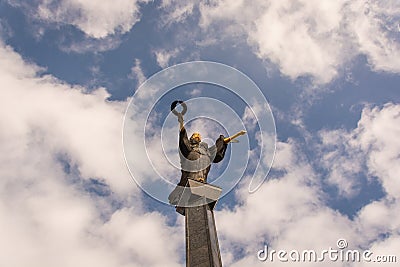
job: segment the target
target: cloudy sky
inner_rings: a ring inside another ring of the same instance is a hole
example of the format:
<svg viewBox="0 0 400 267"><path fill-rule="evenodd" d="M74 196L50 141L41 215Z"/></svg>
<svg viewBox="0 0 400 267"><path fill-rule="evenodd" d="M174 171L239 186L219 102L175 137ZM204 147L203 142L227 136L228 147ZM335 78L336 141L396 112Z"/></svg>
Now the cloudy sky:
<svg viewBox="0 0 400 267"><path fill-rule="evenodd" d="M130 100L144 81L164 68L188 61L201 60L223 63L240 70L255 82L269 103L276 123L276 154L268 179L255 193L249 194L247 183L240 183L218 202L215 215L224 266L284 266L290 263L258 261L257 252L267 244L271 249L296 250L336 248L337 239L344 238L351 249L370 250L376 255L396 255L399 262L400 231L400 138L400 2L396 0L260 0L250 1L102 0L0 0L0 148L0 266L182 266L185 262L183 217L176 214L173 208L144 194L132 178L125 163L122 143L123 119ZM240 106L234 96L202 85L181 87L158 105L154 117L177 96L185 100L205 95L235 106ZM297 263L298 266L375 266L371 263L325 262L321 263ZM157 132L162 123L155 119L148 124ZM249 136L251 149L256 150L257 142ZM207 132L203 122L192 124ZM247 113L243 108L240 116L246 123ZM157 154L159 148L154 144L150 153ZM141 179L149 179L143 167ZM261 164L268 165L269 159L261 158ZM220 166L215 166L214 176L219 174ZM159 156L160 165L164 166L163 158ZM168 136L170 144L177 140ZM145 158L137 155L138 163Z"/></svg>

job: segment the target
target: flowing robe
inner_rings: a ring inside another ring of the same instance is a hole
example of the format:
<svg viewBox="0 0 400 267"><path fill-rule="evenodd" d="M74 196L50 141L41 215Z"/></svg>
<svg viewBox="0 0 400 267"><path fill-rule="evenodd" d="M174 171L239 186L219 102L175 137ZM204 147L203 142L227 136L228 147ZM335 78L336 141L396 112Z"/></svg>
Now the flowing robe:
<svg viewBox="0 0 400 267"><path fill-rule="evenodd" d="M184 127L179 134L179 150L181 165L181 179L178 185L183 186L187 185L187 179L191 179L202 182L206 183L208 174L212 163L217 163L221 161L224 157L227 146L224 142L224 136L222 135L218 138L213 146L209 148L207 144L203 142L196 144L191 144L188 138L187 133Z"/></svg>

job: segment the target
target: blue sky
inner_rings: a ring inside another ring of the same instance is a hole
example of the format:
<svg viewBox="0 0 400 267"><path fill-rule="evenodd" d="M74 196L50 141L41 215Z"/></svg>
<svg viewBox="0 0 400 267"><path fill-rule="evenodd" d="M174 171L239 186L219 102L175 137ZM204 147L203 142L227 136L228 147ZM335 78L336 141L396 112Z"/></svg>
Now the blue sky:
<svg viewBox="0 0 400 267"><path fill-rule="evenodd" d="M0 224L3 231L0 247L6 256L0 258L1 265L12 266L179 266L184 263L184 221L171 207L149 197L134 183L125 165L121 140L123 117L130 100L143 82L161 70L179 63L200 60L219 62L238 69L254 81L270 104L276 125L276 156L268 179L256 193L248 195L246 183L240 183L217 204L216 217L224 266L256 266L266 264L258 261L256 253L266 242L274 249L325 249L336 244L336 239L345 238L352 248L369 249L377 254L396 254L400 261L400 217L392 212L400 208L399 156L400 110L400 4L396 0L380 1L304 1L177 1L173 0L147 1L40 0L28 2L17 0L0 0L0 75L2 82L0 126L1 163ZM170 92L155 107L156 116L172 99L205 96L217 99L233 107L246 122L243 103L233 95L216 86L195 84L180 87ZM256 149L255 131L248 135L251 149ZM215 167L211 175L218 175L227 163ZM160 166L169 170L162 157L157 158ZM366 263L352 263L351 266L374 266ZM153 129L159 129L161 121L155 121ZM147 170L138 169L145 180ZM342 262L329 262L334 266L342 266ZM171 136L168 142L174 142L176 136ZM201 122L196 127L207 129ZM132 127L144 127L135 122ZM261 161L268 166L268 158ZM278 261L270 266L281 266ZM154 153L159 149L155 142Z"/></svg>

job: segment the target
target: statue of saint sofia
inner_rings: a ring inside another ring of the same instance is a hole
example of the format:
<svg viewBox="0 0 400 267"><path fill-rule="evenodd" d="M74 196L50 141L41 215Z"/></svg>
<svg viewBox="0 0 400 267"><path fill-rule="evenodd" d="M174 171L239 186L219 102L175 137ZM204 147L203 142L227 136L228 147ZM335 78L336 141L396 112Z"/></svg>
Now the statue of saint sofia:
<svg viewBox="0 0 400 267"><path fill-rule="evenodd" d="M201 134L196 132L191 135L190 139L188 138L186 130L183 123L183 117L181 113L177 114L178 118L180 131L179 134L179 151L181 167L181 179L177 186L169 196L169 200L170 204L175 205L179 202L183 189L188 185L188 178L203 183L207 183L207 177L212 163L218 163L224 158L228 143L238 136L246 133L246 131L242 131L230 137L226 138L221 134L212 147L208 147L207 143L201 141Z"/></svg>

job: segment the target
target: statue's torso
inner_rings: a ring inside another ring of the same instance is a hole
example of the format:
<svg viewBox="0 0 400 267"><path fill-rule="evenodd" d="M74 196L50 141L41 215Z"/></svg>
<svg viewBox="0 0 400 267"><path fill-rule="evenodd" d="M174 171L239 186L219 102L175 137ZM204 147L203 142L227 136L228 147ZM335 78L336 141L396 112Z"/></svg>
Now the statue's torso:
<svg viewBox="0 0 400 267"><path fill-rule="evenodd" d="M210 156L210 152L206 143L202 142L200 144L191 146L191 150L185 158L182 154L180 154L181 158L182 174L185 178L187 178L203 182L205 182L210 168L211 161Z"/></svg>

